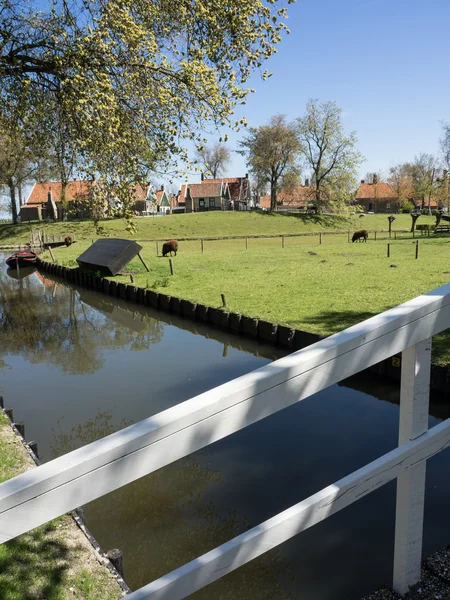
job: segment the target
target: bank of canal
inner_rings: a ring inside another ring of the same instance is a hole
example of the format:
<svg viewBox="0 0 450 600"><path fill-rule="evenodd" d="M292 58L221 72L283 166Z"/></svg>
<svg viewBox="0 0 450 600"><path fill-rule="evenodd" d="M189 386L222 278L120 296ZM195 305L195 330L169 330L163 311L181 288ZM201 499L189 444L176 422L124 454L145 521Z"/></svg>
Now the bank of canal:
<svg viewBox="0 0 450 600"><path fill-rule="evenodd" d="M28 437L37 440L42 460L50 459L110 433L258 367L280 356L282 351L143 307L80 288L46 274L35 273L20 282L0 271L1 344L0 349L0 392L7 397L17 419L25 422ZM84 507L87 524L103 548L119 547L123 550L125 578L133 590L270 517L397 446L398 425L398 387L365 375L331 388ZM394 482L194 595L199 599L251 598L327 600L356 599L391 580L395 491ZM450 483L447 473L448 451L428 461L424 556L450 542L450 524L445 518L450 496ZM432 403L430 427L448 416L448 404Z"/></svg>

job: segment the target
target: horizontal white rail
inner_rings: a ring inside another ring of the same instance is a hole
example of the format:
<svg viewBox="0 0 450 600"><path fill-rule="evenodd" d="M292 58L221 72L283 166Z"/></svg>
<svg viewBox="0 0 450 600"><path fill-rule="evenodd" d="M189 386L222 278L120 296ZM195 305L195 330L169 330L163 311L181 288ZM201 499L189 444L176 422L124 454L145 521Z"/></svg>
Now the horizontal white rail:
<svg viewBox="0 0 450 600"><path fill-rule="evenodd" d="M127 600L177 600L182 599L254 559L351 504L396 478L399 473L407 470L450 446L450 420L447 420L416 439L397 448L326 488L198 558L127 596Z"/></svg>
<svg viewBox="0 0 450 600"><path fill-rule="evenodd" d="M301 400L447 328L450 322L450 285L446 285L279 360L249 374L236 379L118 432L45 464L0 485L0 544L60 515L108 493Z"/></svg>

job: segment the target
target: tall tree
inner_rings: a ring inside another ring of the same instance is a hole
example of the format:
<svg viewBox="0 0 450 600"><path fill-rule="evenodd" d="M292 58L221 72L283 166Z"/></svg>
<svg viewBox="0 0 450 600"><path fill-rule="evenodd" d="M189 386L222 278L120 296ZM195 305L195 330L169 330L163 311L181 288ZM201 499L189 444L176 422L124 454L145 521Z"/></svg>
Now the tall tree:
<svg viewBox="0 0 450 600"><path fill-rule="evenodd" d="M442 136L440 140L441 153L444 166L446 170L450 170L450 123L442 123Z"/></svg>
<svg viewBox="0 0 450 600"><path fill-rule="evenodd" d="M412 198L414 193L412 183L411 174L403 163L390 167L389 171L388 182L398 197L400 203L402 204Z"/></svg>
<svg viewBox="0 0 450 600"><path fill-rule="evenodd" d="M363 162L363 157L355 148L357 140L355 133L345 134L342 122L342 110L333 102L321 102L317 100L311 100L307 103L305 116L298 119L298 124L301 147L301 154L305 168L312 172L312 180L314 187L313 199L317 210L321 211L327 206L339 207L350 200L352 192L356 186L359 165Z"/></svg>
<svg viewBox="0 0 450 600"><path fill-rule="evenodd" d="M24 132L18 128L0 128L0 184L8 188L9 196L9 209L14 224L18 222L18 211L17 200L21 201L22 186L37 172L39 166L39 158L36 154L32 145L26 137Z"/></svg>
<svg viewBox="0 0 450 600"><path fill-rule="evenodd" d="M248 136L239 142L241 153L247 157L248 164L252 173L261 186L269 184L271 200L270 207L271 212L276 209L276 198L282 182L283 177L299 172L297 161L298 154L300 147L297 128L295 122L287 123L285 115L276 115L271 118L268 125L264 125L257 128L250 128Z"/></svg>
<svg viewBox="0 0 450 600"><path fill-rule="evenodd" d="M411 181L413 196L415 203L423 208L428 207L429 214L431 214L431 198L435 195L437 187L438 171L438 161L434 155L426 153L421 153L415 157L413 162L404 164L407 173L409 174Z"/></svg>
<svg viewBox="0 0 450 600"><path fill-rule="evenodd" d="M222 143L218 142L211 146L200 146L197 151L197 159L200 165L203 169L206 175L215 179L218 177L223 176L231 160L231 154L229 148Z"/></svg>
<svg viewBox="0 0 450 600"><path fill-rule="evenodd" d="M270 1L212 3L207 0L192 2L169 0L163 3L138 0L54 0L46 6L39 0L2 0L0 38L0 116L7 117L20 105L40 116L57 105L66 131L70 131L79 153L83 155L86 171L97 174L118 193L127 194L131 184L148 180L148 170L168 162L177 164L179 156L186 157L183 140L190 139L202 143L202 129L209 123L239 127L245 120L235 121L233 115L236 106L244 103L251 90L245 86L252 72L274 53L283 33L288 31L283 21L287 9L278 7L278 0Z"/></svg>

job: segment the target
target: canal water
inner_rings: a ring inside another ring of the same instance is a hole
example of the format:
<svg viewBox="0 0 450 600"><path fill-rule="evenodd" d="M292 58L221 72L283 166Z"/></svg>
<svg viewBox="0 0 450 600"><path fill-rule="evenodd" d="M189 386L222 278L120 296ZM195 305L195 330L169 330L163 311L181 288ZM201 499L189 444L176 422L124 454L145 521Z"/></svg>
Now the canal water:
<svg viewBox="0 0 450 600"><path fill-rule="evenodd" d="M0 391L17 420L25 421L26 439L37 441L41 458L47 461L259 367L283 355L279 350L80 288L36 271L21 279L4 268L4 256L0 256ZM88 526L105 551L115 546L123 550L125 577L132 590L140 587L292 505L397 446L399 385L361 374L329 389L83 507ZM390 484L192 596L197 599L237 600L256 599L355 600L392 579L395 484ZM424 549L425 556L450 542L450 522L447 517L450 500L449 451L428 461ZM449 406L440 398L432 398L430 428L449 415Z"/></svg>

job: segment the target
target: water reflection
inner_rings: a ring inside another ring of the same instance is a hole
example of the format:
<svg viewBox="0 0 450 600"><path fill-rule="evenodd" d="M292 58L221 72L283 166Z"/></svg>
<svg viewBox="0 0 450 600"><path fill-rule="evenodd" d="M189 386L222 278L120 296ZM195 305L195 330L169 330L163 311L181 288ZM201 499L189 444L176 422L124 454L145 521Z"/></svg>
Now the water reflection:
<svg viewBox="0 0 450 600"><path fill-rule="evenodd" d="M23 267L19 269L8 268L6 272L7 276L18 281L25 279L31 275L36 272L36 267L31 266L29 267Z"/></svg>
<svg viewBox="0 0 450 600"><path fill-rule="evenodd" d="M8 354L18 354L32 363L50 363L68 374L86 374L95 372L103 366L105 349L127 346L130 351L146 350L151 345L161 341L163 334L163 325L158 321L147 316L137 319L117 307L107 305L100 311L90 310L83 293L58 281L36 271L34 279L29 278L30 273L23 273L22 269L19 281L15 280L18 272L7 272L8 277L0 276L0 306L1 310L0 325L2 329L2 343L0 349L0 361Z"/></svg>
<svg viewBox="0 0 450 600"><path fill-rule="evenodd" d="M80 288L38 272L17 281L0 268L0 388L17 419L25 421L27 438L36 440L44 461L102 437L261 366L283 354L276 349L195 323ZM87 524L104 548L118 547L123 550L126 579L132 588L139 587L283 510L397 446L398 431L398 383L392 386L376 380L352 380L331 388L85 506ZM307 598L311 600L347 600L360 597L391 579L392 545L395 484L391 484L194 595L202 599L260 599ZM450 525L443 517L450 494L450 480L446 477L448 457L442 454L428 462L426 524L424 548L426 554L449 542Z"/></svg>

